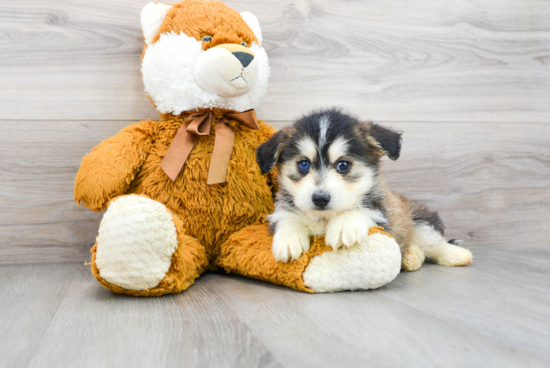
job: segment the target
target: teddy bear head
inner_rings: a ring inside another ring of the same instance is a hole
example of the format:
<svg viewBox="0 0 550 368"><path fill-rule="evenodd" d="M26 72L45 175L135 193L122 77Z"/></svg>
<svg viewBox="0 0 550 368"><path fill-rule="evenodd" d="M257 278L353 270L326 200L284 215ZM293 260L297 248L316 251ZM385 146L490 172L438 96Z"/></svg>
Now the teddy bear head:
<svg viewBox="0 0 550 368"><path fill-rule="evenodd" d="M145 42L142 60L142 74L146 92L160 113L178 115L185 111L191 111L200 108L216 108L243 111L257 107L266 91L270 70L267 55L262 45L262 35L258 19L250 12L239 13L219 1L199 0L185 0L175 4L148 3L141 12L141 26Z"/></svg>

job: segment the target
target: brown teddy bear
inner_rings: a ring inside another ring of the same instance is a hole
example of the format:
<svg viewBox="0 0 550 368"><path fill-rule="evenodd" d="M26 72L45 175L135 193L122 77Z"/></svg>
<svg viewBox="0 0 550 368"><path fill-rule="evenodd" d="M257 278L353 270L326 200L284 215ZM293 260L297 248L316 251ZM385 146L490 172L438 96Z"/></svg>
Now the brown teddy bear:
<svg viewBox="0 0 550 368"><path fill-rule="evenodd" d="M325 245L322 236L313 240L311 250L294 262L277 262L270 251L272 238L263 217L273 211L273 176L262 175L254 151L275 132L272 127L256 120L254 109L266 92L270 70L258 20L249 12L238 13L217 1L187 0L171 5L148 3L141 12L141 26L145 41L142 59L142 72L146 93L163 118L159 121L148 120L128 126L116 135L102 142L83 158L75 183L75 200L95 211L107 210L101 222L96 243L92 249L92 273L102 285L116 292L144 296L162 295L186 290L202 272L220 269L309 292L375 288L391 281L400 270L400 254L396 242L380 229L372 228L368 243L336 252Z"/></svg>

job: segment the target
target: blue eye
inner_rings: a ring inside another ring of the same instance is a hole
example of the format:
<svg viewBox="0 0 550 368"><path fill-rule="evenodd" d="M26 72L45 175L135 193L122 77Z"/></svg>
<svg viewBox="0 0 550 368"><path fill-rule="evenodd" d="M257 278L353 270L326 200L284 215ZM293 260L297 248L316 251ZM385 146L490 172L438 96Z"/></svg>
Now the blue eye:
<svg viewBox="0 0 550 368"><path fill-rule="evenodd" d="M339 173L343 174L348 173L351 167L351 163L347 161L339 161L336 165L336 169Z"/></svg>
<svg viewBox="0 0 550 368"><path fill-rule="evenodd" d="M206 35L204 36L203 36L201 40L204 42L212 42L212 36Z"/></svg>
<svg viewBox="0 0 550 368"><path fill-rule="evenodd" d="M241 44L243 46L247 48L248 48L248 44L246 42L242 41Z"/></svg>
<svg viewBox="0 0 550 368"><path fill-rule="evenodd" d="M308 160L303 160L299 162L298 163L298 169L303 172L305 172L309 170L310 166L310 164Z"/></svg>

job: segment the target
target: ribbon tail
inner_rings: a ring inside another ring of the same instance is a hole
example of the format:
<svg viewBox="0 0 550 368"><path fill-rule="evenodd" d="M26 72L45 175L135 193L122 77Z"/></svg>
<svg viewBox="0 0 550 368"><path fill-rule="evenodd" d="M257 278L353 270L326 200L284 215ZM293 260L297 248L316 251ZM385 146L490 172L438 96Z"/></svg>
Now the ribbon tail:
<svg viewBox="0 0 550 368"><path fill-rule="evenodd" d="M198 136L187 133L187 127L184 123L176 134L175 138L166 153L160 166L170 179L174 182L184 166L185 162L197 140L198 140Z"/></svg>
<svg viewBox="0 0 550 368"><path fill-rule="evenodd" d="M235 133L232 127L222 121L218 121L215 125L215 139L213 151L208 174L207 184L209 185L222 183L226 182L228 168L233 148Z"/></svg>

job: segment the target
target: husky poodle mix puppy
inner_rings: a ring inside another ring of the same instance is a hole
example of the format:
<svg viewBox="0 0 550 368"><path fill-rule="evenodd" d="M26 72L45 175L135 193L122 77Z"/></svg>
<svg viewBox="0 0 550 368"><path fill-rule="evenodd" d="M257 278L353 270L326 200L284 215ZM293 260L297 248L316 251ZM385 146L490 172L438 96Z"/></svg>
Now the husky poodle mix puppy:
<svg viewBox="0 0 550 368"><path fill-rule="evenodd" d="M341 247L351 247L366 240L370 226L381 226L395 238L402 251L402 270L413 271L420 268L426 257L443 266L462 266L472 263L471 251L456 245L457 241L444 239L444 226L438 214L420 203L410 200L387 189L379 175L379 159L385 154L394 161L399 157L401 146L401 133L370 123L365 123L335 108L312 113L301 118L292 126L284 128L257 149L257 158L263 173L268 173L277 165L279 188L276 197L275 211L269 218L271 231L274 235L272 250L276 259L284 262L296 259L310 248L310 237L325 234L325 242L335 250Z"/></svg>

